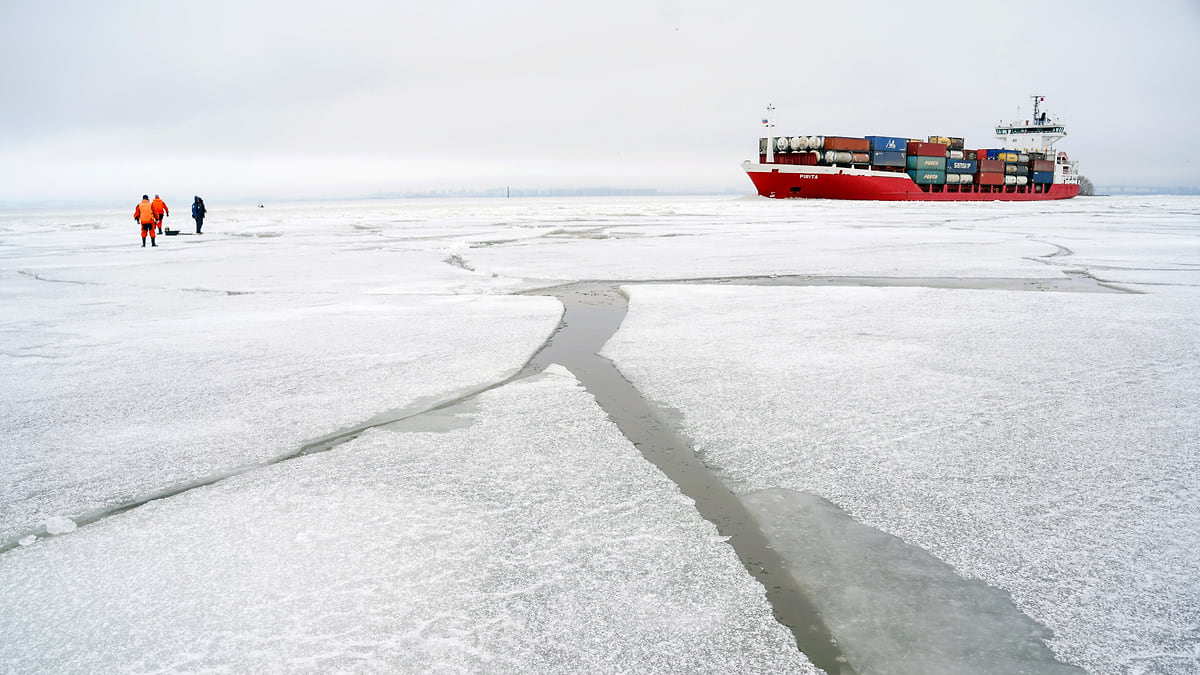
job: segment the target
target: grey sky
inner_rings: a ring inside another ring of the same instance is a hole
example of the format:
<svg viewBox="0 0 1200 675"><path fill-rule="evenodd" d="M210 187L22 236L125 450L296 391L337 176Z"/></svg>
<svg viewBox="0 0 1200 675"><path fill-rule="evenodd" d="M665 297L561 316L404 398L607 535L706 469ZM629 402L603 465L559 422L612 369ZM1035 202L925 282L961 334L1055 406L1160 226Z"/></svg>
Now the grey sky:
<svg viewBox="0 0 1200 675"><path fill-rule="evenodd" d="M1190 0L1132 3L1069 1L991 3L611 0L603 3L527 0L418 3L351 0L333 2L113 2L0 0L0 202L58 199L127 200L144 192L238 196L329 197L435 188L598 186L753 190L738 165L755 151L765 105L773 102L781 134L965 136L969 147L995 146L990 127L1029 108L1029 94L1043 94L1051 111L1065 117L1070 135L1061 145L1096 184L1200 185L1200 135L1192 128L1200 97L1200 4Z"/></svg>

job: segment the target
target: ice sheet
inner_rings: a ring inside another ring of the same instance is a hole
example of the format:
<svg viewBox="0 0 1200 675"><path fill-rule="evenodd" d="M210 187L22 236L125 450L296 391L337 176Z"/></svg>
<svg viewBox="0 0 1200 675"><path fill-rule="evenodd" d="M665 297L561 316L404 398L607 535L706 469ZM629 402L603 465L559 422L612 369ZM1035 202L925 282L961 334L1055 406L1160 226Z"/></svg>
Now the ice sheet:
<svg viewBox="0 0 1200 675"><path fill-rule="evenodd" d="M1055 630L1057 653L1100 672L1185 672L1196 667L1196 558L1182 548L1195 541L1195 499L1194 470L1171 451L1196 445L1195 347L1200 199L1184 197L1096 198L1049 203L885 204L700 197L366 201L235 206L210 195L204 236L162 237L158 249L140 249L131 203L107 210L0 212L0 451L1 507L63 535L0 556L37 555L70 589L80 555L55 559L109 520L71 530L76 510L277 453L399 406L420 405L500 378L519 365L556 324L559 308L552 300L498 296L576 279L652 279L794 275L910 277L1018 278L1050 278L1083 274L1153 294L1148 300L1063 296L948 295L901 289L769 291L653 305L672 331L628 347L675 390L658 394L674 404L708 388L712 419L685 414L688 424L708 423L709 460L719 456L741 491L794 479L800 489L821 489L855 516L1013 594L1021 608ZM305 553L329 562L346 551L388 550L391 532L420 526L389 515L377 529L332 514L331 528L359 533L354 542L313 536ZM267 496L287 505L313 498L311 482L257 483L247 473L236 498L268 510L265 525L278 522ZM337 627L353 634L350 613L390 591L391 577L368 564L332 584L359 590ZM414 607L435 607L446 592L438 566L409 565L413 576L397 584ZM493 574L498 588L549 574L527 556ZM430 625L476 634L493 630L497 608ZM588 537L628 531L625 511L589 512ZM589 577L572 573L547 588L592 588L626 573L618 564ZM169 498L121 517L169 511L174 534L195 514ZM521 511L505 532L540 542L542 514ZM466 422L438 414L414 420L409 428L454 430ZM254 641L258 625L221 625L228 644ZM519 448L525 428L508 424L488 443ZM274 566L252 539L240 550L246 565ZM115 550L142 548L133 527L103 544ZM469 486L488 476L450 465L446 480ZM364 494L366 512L396 505L386 490ZM819 441L824 454L799 456L814 466L798 473L795 447ZM190 231L185 205L168 200L177 211L166 224ZM221 516L271 542L270 528L242 524L232 510ZM816 372L854 375L799 390ZM107 612L137 618L137 603L112 601ZM170 553L186 567L190 534L179 538ZM864 623L887 621L883 603L870 603ZM437 457L443 446L433 440L406 447ZM982 467L977 446L1008 451ZM789 510L764 508L764 522L787 521ZM423 515L436 507L410 500L398 506ZM31 618L24 629L53 635L54 627ZM552 402L526 415L558 419ZM365 632L385 618L358 613ZM206 644L205 626L193 619L194 639ZM210 588L196 587L190 597L201 604ZM677 494L652 491L671 507ZM386 432L361 441L374 449ZM453 561L464 570L476 551ZM728 316L721 324L701 304Z"/></svg>
<svg viewBox="0 0 1200 675"><path fill-rule="evenodd" d="M1002 277L1055 276L1061 274L1027 258L1053 253L1053 246L1029 240L1024 232L1003 232L992 228L947 226L946 220L956 211L915 208L900 209L884 204L856 204L848 211L840 205L823 202L795 202L784 210L773 200L739 200L703 201L685 206L670 201L639 210L622 203L581 213L582 222L572 222L538 242L522 241L506 246L488 246L469 251L469 258L475 267L505 276L544 277L560 279L675 279L700 277L792 274L870 276L979 276Z"/></svg>
<svg viewBox="0 0 1200 675"><path fill-rule="evenodd" d="M50 283L18 275L5 280L8 310L0 328L0 432L9 444L0 467L0 541L31 530L51 517L74 517L127 502L166 488L297 451L302 443L424 399L484 386L515 372L555 328L562 308L553 298L478 296L334 296L270 293L236 295L117 287L107 284Z"/></svg>
<svg viewBox="0 0 1200 675"><path fill-rule="evenodd" d="M1011 593L1017 605L1056 634L1050 644L1062 659L1096 672L1174 672L1198 666L1195 627L1200 624L1200 478L1196 440L1200 435L1200 305L1196 294L1130 295L917 289L689 287L629 286L632 310L604 351L647 396L680 410L698 451L742 493L779 488L826 497L857 520L925 549L969 579L979 579Z"/></svg>
<svg viewBox="0 0 1200 675"><path fill-rule="evenodd" d="M605 672L814 673L735 556L671 483L645 462L565 370L555 367L548 374L493 390L453 412L462 422L443 432L375 430L331 452L296 459L112 517L67 536L42 541L0 556L0 635L0 660L17 671L91 672L222 669L237 672Z"/></svg>

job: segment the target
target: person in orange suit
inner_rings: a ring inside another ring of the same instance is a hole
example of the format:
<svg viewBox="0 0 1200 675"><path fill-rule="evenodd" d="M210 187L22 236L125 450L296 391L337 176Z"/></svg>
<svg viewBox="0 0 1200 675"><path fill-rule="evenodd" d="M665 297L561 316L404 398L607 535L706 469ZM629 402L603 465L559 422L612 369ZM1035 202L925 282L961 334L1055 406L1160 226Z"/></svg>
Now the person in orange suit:
<svg viewBox="0 0 1200 675"><path fill-rule="evenodd" d="M141 222L141 229L142 247L145 247L147 233L149 233L152 246L156 247L155 236L156 218L151 201L147 195L143 195L142 201L135 207L134 216L135 221Z"/></svg>
<svg viewBox="0 0 1200 675"><path fill-rule="evenodd" d="M163 232L162 224L164 216L169 215L169 210L163 200L156 194L151 206L154 214L158 234L162 234Z"/></svg>

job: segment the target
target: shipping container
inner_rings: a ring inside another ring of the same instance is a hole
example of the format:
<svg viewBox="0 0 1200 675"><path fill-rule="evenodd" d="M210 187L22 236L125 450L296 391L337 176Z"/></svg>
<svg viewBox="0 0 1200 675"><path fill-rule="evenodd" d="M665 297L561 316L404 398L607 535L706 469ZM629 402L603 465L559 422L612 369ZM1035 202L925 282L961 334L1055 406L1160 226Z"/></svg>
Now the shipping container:
<svg viewBox="0 0 1200 675"><path fill-rule="evenodd" d="M1054 175L1053 171L1048 172L1034 172L1031 177L1031 182L1035 184L1049 184L1053 183Z"/></svg>
<svg viewBox="0 0 1200 675"><path fill-rule="evenodd" d="M953 159L955 160L946 160L945 169L948 173L974 174L977 170L977 161L971 160Z"/></svg>
<svg viewBox="0 0 1200 675"><path fill-rule="evenodd" d="M956 137L930 136L927 141L931 143L936 143L947 146L948 150L956 150L960 151L964 149L964 139Z"/></svg>
<svg viewBox="0 0 1200 675"><path fill-rule="evenodd" d="M986 159L991 160L997 160L999 155L1004 150L996 149L982 149L977 152L986 153Z"/></svg>
<svg viewBox="0 0 1200 675"><path fill-rule="evenodd" d="M913 180L918 184L922 185L931 184L945 184L945 173L942 171L932 171L910 170L907 172Z"/></svg>
<svg viewBox="0 0 1200 675"><path fill-rule="evenodd" d="M870 142L865 138L850 138L846 137L826 136L824 142L823 149L828 150L855 152L871 152Z"/></svg>
<svg viewBox="0 0 1200 675"><path fill-rule="evenodd" d="M946 157L947 146L938 143L918 142L909 142L906 147L907 154L912 156L933 157Z"/></svg>
<svg viewBox="0 0 1200 675"><path fill-rule="evenodd" d="M946 159L942 157L912 156L908 156L906 165L909 170L932 171L944 171L946 167Z"/></svg>
<svg viewBox="0 0 1200 675"><path fill-rule="evenodd" d="M964 159L964 152L961 150L949 150L947 154L947 159L958 160Z"/></svg>
<svg viewBox="0 0 1200 675"><path fill-rule="evenodd" d="M977 160L977 150L963 150L963 159L970 160Z"/></svg>
<svg viewBox="0 0 1200 675"><path fill-rule="evenodd" d="M869 152L856 152L852 154L852 164L869 164L871 156Z"/></svg>
<svg viewBox="0 0 1200 675"><path fill-rule="evenodd" d="M976 183L980 185L1003 185L1005 181L1005 177L1003 173L987 172L981 172L976 175Z"/></svg>
<svg viewBox="0 0 1200 675"><path fill-rule="evenodd" d="M981 159L978 160L978 173L999 173L1003 174L1004 170L1004 163L995 159Z"/></svg>
<svg viewBox="0 0 1200 675"><path fill-rule="evenodd" d="M1026 153L1020 153L1017 160L1019 163L1026 164L1030 161L1030 156Z"/></svg>
<svg viewBox="0 0 1200 675"><path fill-rule="evenodd" d="M1012 165L1016 167L1015 175L1022 176L1026 176L1030 173L1028 164L1021 164L1019 163L1015 165Z"/></svg>
<svg viewBox="0 0 1200 675"><path fill-rule="evenodd" d="M906 167L906 157L903 150L897 151L877 151L872 152L871 162L873 165L881 167Z"/></svg>
<svg viewBox="0 0 1200 675"><path fill-rule="evenodd" d="M897 137L875 136L867 136L866 138L870 144L870 149L872 152L895 151L904 152L907 145L907 139Z"/></svg>
<svg viewBox="0 0 1200 675"><path fill-rule="evenodd" d="M1033 172L1053 172L1054 168L1054 162L1051 160L1039 159L1035 159L1030 162L1030 167Z"/></svg>
<svg viewBox="0 0 1200 675"><path fill-rule="evenodd" d="M840 164L847 165L852 163L853 153L845 151L826 150L823 154L823 161L827 164Z"/></svg>
<svg viewBox="0 0 1200 675"><path fill-rule="evenodd" d="M818 164L819 152L801 152L775 155L774 162L777 164L786 164L812 166Z"/></svg>
<svg viewBox="0 0 1200 675"><path fill-rule="evenodd" d="M1019 186L1024 186L1028 185L1029 181L1028 176L1020 175L1015 177L1017 182L1015 183Z"/></svg>
<svg viewBox="0 0 1200 675"><path fill-rule="evenodd" d="M1006 162L1019 162L1019 154L1015 152L1003 151L998 153L996 159Z"/></svg>

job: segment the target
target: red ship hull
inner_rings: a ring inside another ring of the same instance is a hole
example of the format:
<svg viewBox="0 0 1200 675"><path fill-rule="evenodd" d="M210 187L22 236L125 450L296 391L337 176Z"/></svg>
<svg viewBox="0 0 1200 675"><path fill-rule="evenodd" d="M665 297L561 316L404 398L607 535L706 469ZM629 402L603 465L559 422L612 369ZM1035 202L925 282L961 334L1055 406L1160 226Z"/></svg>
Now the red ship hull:
<svg viewBox="0 0 1200 675"><path fill-rule="evenodd" d="M1062 183L1019 186L959 185L919 185L906 173L844 167L808 166L781 164L756 164L747 162L742 165L760 195L775 198L800 198L889 201L1034 201L1072 198L1079 194L1078 183Z"/></svg>

